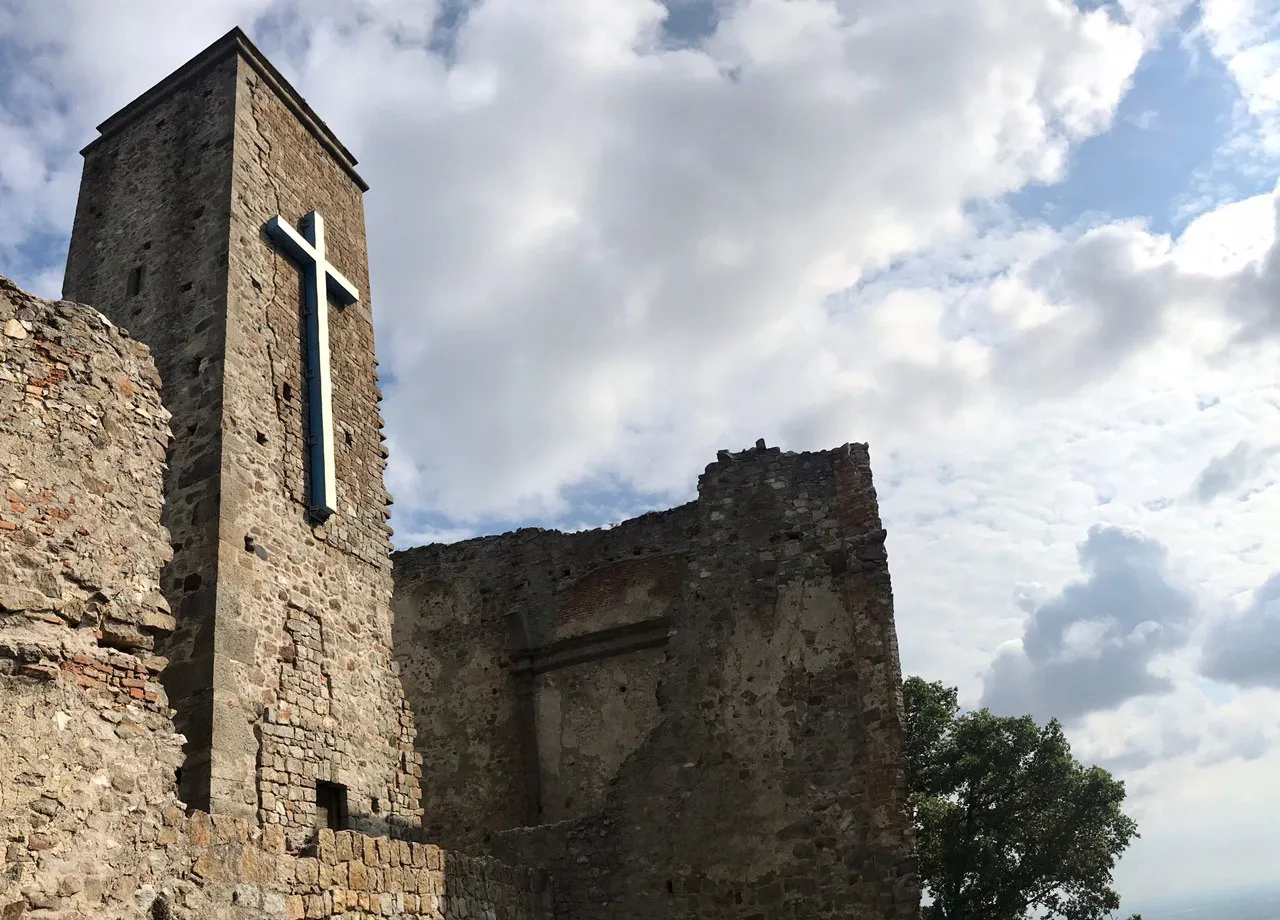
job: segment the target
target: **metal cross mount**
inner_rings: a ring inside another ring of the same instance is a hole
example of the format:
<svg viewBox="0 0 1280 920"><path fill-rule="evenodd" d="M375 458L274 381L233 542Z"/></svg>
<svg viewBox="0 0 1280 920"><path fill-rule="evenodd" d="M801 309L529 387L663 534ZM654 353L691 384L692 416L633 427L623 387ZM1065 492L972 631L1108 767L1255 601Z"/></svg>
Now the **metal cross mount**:
<svg viewBox="0 0 1280 920"><path fill-rule="evenodd" d="M299 222L300 232L278 215L272 217L265 226L266 233L301 270L303 276L307 355L306 376L309 408L308 435L310 468L309 501L311 515L322 523L337 511L333 435L332 388L328 326L328 302L330 298L340 307L356 303L360 299L357 289L326 260L323 218L312 210Z"/></svg>

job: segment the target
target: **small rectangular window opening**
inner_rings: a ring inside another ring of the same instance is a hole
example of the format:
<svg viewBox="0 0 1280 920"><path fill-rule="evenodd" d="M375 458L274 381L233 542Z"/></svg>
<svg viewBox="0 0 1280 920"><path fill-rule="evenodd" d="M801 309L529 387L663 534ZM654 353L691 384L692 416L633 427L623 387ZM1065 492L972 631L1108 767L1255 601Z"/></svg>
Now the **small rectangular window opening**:
<svg viewBox="0 0 1280 920"><path fill-rule="evenodd" d="M316 829L344 830L348 828L347 789L340 784L322 781L316 781L316 810L315 825Z"/></svg>
<svg viewBox="0 0 1280 920"><path fill-rule="evenodd" d="M127 296L132 297L137 296L141 290L143 278L143 266L139 265L134 267L129 273L127 283Z"/></svg>

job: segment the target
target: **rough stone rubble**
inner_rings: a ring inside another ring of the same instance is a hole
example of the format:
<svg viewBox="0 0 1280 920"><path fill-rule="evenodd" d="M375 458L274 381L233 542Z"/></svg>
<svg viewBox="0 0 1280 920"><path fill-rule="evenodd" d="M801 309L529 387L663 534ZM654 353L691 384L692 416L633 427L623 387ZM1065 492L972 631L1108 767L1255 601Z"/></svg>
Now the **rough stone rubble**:
<svg viewBox="0 0 1280 920"><path fill-rule="evenodd" d="M182 763L182 735L176 734L160 677L167 661L153 652L156 640L174 627L157 581L172 552L160 519L169 416L160 401L160 382L147 349L88 307L36 299L0 277L0 469L6 500L0 513L0 913L3 920L132 920L143 917L212 920L394 916L531 920L547 916L549 889L544 875L446 852L425 843L322 830L308 849L288 851L283 829L189 810L178 799L175 772Z"/></svg>

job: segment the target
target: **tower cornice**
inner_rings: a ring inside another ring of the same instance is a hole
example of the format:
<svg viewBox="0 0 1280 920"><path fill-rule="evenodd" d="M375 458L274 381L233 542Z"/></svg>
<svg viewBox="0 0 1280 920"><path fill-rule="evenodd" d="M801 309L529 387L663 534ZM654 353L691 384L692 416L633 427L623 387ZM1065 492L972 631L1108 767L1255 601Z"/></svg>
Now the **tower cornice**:
<svg viewBox="0 0 1280 920"><path fill-rule="evenodd" d="M99 136L81 150L82 155L108 139L176 91L231 55L239 55L277 95L285 105L364 192L369 186L355 170L357 160L289 82L252 42L241 28L235 27L187 62L98 125Z"/></svg>

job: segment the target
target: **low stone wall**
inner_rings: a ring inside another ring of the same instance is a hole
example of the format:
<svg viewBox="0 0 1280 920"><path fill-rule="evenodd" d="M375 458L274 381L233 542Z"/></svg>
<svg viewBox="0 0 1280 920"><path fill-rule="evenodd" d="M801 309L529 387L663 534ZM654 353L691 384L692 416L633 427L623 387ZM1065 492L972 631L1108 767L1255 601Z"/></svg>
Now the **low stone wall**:
<svg viewBox="0 0 1280 920"><path fill-rule="evenodd" d="M507 868L493 860L462 857L427 844L323 830L307 854L286 852L283 830L184 810L177 798L173 770L180 759L181 737L173 734L165 716L104 690L86 690L71 680L0 676L0 698L6 709L0 729L0 830L7 843L0 855L0 916L7 920L160 920L252 920L345 917L489 918L493 920L538 920L549 915L549 886L544 874Z"/></svg>
<svg viewBox="0 0 1280 920"><path fill-rule="evenodd" d="M144 698L111 679L90 678L74 658L56 666L45 654L38 665L0 673L0 916L4 920L253 920L343 917L487 918L491 920L542 920L550 915L550 887L543 873L509 868L493 860L466 858L428 844L324 829L306 852L287 853L283 829L186 811L177 797L175 771L182 759L182 737L174 732L168 711L147 698L158 685L144 681ZM137 659L107 650L122 674Z"/></svg>
<svg viewBox="0 0 1280 920"><path fill-rule="evenodd" d="M295 918L363 917L486 918L493 920L536 920L547 915L550 891L544 874L505 866L493 860L460 856L433 845L368 836L349 831L321 831L311 856L284 853L282 833L270 828L263 836L242 820L214 819L198 812L184 819L174 814L173 831L185 836L191 877L223 896L222 902L252 910L261 908L263 916ZM177 906L206 907L208 891L196 894L192 903Z"/></svg>

